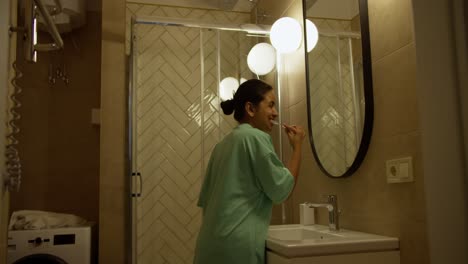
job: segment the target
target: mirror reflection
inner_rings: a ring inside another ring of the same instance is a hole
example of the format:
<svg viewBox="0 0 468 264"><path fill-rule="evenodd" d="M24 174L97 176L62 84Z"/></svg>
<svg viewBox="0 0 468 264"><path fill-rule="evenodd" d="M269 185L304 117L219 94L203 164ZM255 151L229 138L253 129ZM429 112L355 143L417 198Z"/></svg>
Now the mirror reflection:
<svg viewBox="0 0 468 264"><path fill-rule="evenodd" d="M363 59L369 51L363 52L363 39L368 40L368 36L362 36L361 25L362 15L367 19L367 14L360 14L359 0L309 0L305 2L308 45L307 63L308 67L308 89L309 123L311 134L311 139L314 155L322 170L329 176L334 177L347 176L357 169L363 157L358 159L358 154L363 143L366 119L368 123L372 121L367 110L368 88L371 97L371 83L365 82L364 76L368 75L370 80L370 70L366 73ZM318 32L318 41L310 40L314 35L315 27ZM368 140L364 140L366 144L361 152L366 152ZM370 136L370 130L366 135Z"/></svg>

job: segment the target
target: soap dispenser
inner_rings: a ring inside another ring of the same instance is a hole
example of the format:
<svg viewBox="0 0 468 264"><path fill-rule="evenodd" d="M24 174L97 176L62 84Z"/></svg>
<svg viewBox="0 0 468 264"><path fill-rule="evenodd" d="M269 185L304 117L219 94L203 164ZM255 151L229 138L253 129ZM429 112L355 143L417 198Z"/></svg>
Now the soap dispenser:
<svg viewBox="0 0 468 264"><path fill-rule="evenodd" d="M309 206L308 203L302 203L298 206L300 206L300 224L303 225L311 225L315 224L315 210L314 208Z"/></svg>

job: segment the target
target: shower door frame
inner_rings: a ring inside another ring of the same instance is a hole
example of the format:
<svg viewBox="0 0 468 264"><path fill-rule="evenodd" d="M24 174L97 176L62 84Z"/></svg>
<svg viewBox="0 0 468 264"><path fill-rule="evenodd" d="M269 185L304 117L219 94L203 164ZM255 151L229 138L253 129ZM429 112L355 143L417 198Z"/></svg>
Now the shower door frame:
<svg viewBox="0 0 468 264"><path fill-rule="evenodd" d="M151 16L132 16L130 27L130 53L128 63L129 68L128 85L127 112L127 165L128 182L130 191L128 224L131 226L125 230L131 233L126 235L131 238L131 247L127 252L132 264L137 264L137 236L136 223L136 198L140 197L143 190L143 181L136 164L136 137L134 136L136 131L136 100L134 84L137 72L135 65L136 61L134 42L134 27L139 24L166 26L175 26L191 28L208 29L227 31L245 32L251 36L256 36L263 37L269 35L269 27L265 29L247 24L234 25L230 24L217 24L207 23L185 19ZM281 82L278 74L281 55L278 54L275 80L278 91L278 106L281 110ZM280 158L282 155L282 140L281 129L279 129L279 134ZM203 73L203 63L201 63L201 72L202 76L200 86L204 88ZM283 221L285 221L285 208L283 202L282 207ZM220 69L218 68L218 91L219 94ZM219 54L220 50L218 46L218 66L219 68ZM201 58L203 55L203 48L201 52ZM279 115L279 120L281 123L281 115ZM201 39L201 45L203 40Z"/></svg>

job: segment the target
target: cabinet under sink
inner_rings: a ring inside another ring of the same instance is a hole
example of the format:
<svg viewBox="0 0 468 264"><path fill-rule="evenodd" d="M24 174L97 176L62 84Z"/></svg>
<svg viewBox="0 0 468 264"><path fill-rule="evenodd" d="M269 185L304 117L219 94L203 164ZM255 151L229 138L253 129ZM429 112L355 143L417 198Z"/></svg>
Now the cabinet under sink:
<svg viewBox="0 0 468 264"><path fill-rule="evenodd" d="M377 235L343 229L336 231L330 231L327 226L317 225L306 226L300 225L278 225L274 226L270 226L268 237L266 242L267 252L267 264L331 264L346 263L352 264L356 263L369 264L375 263L382 264L400 264L399 242L398 238Z"/></svg>

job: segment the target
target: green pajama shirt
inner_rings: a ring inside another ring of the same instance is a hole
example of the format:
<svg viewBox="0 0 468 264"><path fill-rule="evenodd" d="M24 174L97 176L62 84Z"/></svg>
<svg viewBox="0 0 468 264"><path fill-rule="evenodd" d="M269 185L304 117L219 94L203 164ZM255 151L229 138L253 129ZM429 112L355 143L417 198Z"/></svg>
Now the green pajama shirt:
<svg viewBox="0 0 468 264"><path fill-rule="evenodd" d="M203 210L203 220L196 245L194 264L264 264L265 244L273 203L280 203L286 199L294 187L294 178L276 155L270 135L245 123L237 127L219 143L215 146L210 159L200 194L198 204Z"/></svg>

